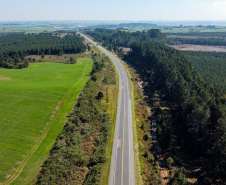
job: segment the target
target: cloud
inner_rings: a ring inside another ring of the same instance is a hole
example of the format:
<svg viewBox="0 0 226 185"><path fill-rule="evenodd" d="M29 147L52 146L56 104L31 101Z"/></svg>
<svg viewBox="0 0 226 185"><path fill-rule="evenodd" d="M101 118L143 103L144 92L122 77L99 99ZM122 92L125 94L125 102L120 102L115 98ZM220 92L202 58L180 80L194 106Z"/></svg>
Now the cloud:
<svg viewBox="0 0 226 185"><path fill-rule="evenodd" d="M188 4L191 4L193 2L190 0L188 2Z"/></svg>
<svg viewBox="0 0 226 185"><path fill-rule="evenodd" d="M226 0L220 0L222 1L218 0L216 1L214 1L213 4L214 6L222 8L226 8Z"/></svg>

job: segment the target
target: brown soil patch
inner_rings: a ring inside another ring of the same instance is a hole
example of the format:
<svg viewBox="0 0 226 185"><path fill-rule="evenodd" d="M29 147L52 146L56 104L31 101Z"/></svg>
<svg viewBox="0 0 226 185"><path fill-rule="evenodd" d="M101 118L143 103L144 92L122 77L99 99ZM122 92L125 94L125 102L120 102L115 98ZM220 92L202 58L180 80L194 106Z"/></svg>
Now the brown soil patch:
<svg viewBox="0 0 226 185"><path fill-rule="evenodd" d="M179 45L168 45L168 46L179 50L190 51L205 51L214 52L212 51L219 52L226 52L226 46L215 46L199 45L183 44Z"/></svg>
<svg viewBox="0 0 226 185"><path fill-rule="evenodd" d="M7 179L9 179L11 176L11 174L8 174L4 177Z"/></svg>
<svg viewBox="0 0 226 185"><path fill-rule="evenodd" d="M83 185L84 182L86 178L87 173L88 175L89 169L86 167L81 168L83 167L76 167L75 171L74 172L74 178L75 178L73 182L74 185L74 183L78 185Z"/></svg>
<svg viewBox="0 0 226 185"><path fill-rule="evenodd" d="M59 108L59 106L58 106L54 109L58 110Z"/></svg>
<svg viewBox="0 0 226 185"><path fill-rule="evenodd" d="M20 164L22 162L20 161L19 161L15 164Z"/></svg>
<svg viewBox="0 0 226 185"><path fill-rule="evenodd" d="M190 184L194 184L197 183L197 179L195 178L187 178L187 180Z"/></svg>
<svg viewBox="0 0 226 185"><path fill-rule="evenodd" d="M91 156L93 153L97 145L97 143L95 139L99 134L100 133L96 133L92 135L91 135L85 139L83 141L81 145L82 150L89 156Z"/></svg>
<svg viewBox="0 0 226 185"><path fill-rule="evenodd" d="M0 76L0 80L10 80L10 78L6 77Z"/></svg>
<svg viewBox="0 0 226 185"><path fill-rule="evenodd" d="M69 59L70 61L70 57L72 57L76 60L80 58L89 58L92 56L89 54L82 53L78 54L65 54L61 56L53 55L45 55L45 57L43 58L41 58L41 55L30 55L25 58L31 58L32 64L35 57L35 61L38 62L47 62L62 63L66 63Z"/></svg>
<svg viewBox="0 0 226 185"><path fill-rule="evenodd" d="M17 169L14 167L9 170L11 171L15 171Z"/></svg>
<svg viewBox="0 0 226 185"><path fill-rule="evenodd" d="M169 178L169 173L168 169L164 168L161 168L161 172L163 179L164 184L167 184L169 182L170 176Z"/></svg>
<svg viewBox="0 0 226 185"><path fill-rule="evenodd" d="M130 48L124 47L119 47L122 48L124 52L129 52L130 50Z"/></svg>

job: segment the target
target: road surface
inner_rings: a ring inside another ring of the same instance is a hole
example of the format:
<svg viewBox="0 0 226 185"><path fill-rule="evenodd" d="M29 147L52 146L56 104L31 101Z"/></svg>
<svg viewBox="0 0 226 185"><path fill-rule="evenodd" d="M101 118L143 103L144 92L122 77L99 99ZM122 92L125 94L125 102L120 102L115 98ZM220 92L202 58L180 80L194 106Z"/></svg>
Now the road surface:
<svg viewBox="0 0 226 185"><path fill-rule="evenodd" d="M118 104L116 122L115 127L113 147L112 151L110 171L108 185L135 185L135 181L134 158L134 149L133 138L132 117L131 98L130 81L127 74L126 70L122 64L115 56L99 45L98 45L89 38L83 34L79 33L83 37L90 42L95 45L107 55L111 58L115 65L117 69L119 77L119 89Z"/></svg>

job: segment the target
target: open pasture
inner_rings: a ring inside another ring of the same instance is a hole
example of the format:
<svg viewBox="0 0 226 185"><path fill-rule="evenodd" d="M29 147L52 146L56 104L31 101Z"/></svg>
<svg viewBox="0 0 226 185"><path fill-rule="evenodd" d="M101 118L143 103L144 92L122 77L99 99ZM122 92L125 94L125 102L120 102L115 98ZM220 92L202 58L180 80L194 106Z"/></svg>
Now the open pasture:
<svg viewBox="0 0 226 185"><path fill-rule="evenodd" d="M77 64L48 63L48 62L30 64L29 68L21 69L8 69L0 68L0 184L30 184L37 174L42 164L48 155L49 151L55 142L55 140L66 122L67 118L66 116L70 113L81 90L88 80L90 72L92 68L92 59L78 59Z"/></svg>

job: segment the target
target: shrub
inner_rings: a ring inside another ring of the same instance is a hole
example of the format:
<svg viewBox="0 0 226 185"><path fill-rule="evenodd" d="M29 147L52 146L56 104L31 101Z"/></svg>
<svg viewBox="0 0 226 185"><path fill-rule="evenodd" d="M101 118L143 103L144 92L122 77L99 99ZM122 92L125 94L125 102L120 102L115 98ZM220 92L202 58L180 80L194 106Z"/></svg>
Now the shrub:
<svg viewBox="0 0 226 185"><path fill-rule="evenodd" d="M173 183L171 184L176 185L187 185L187 181L186 177L184 173L180 168L179 170L177 170L175 174L173 179Z"/></svg>
<svg viewBox="0 0 226 185"><path fill-rule="evenodd" d="M146 141L150 139L151 137L149 133L146 133L144 136L144 140Z"/></svg>
<svg viewBox="0 0 226 185"><path fill-rule="evenodd" d="M149 162L154 163L155 159L153 155L148 153L148 157L147 157Z"/></svg>
<svg viewBox="0 0 226 185"><path fill-rule="evenodd" d="M168 167L172 167L171 166L174 162L174 160L170 157L169 157L166 159L166 163Z"/></svg>
<svg viewBox="0 0 226 185"><path fill-rule="evenodd" d="M97 77L98 76L94 75L90 78L95 82L96 82L97 78Z"/></svg>

